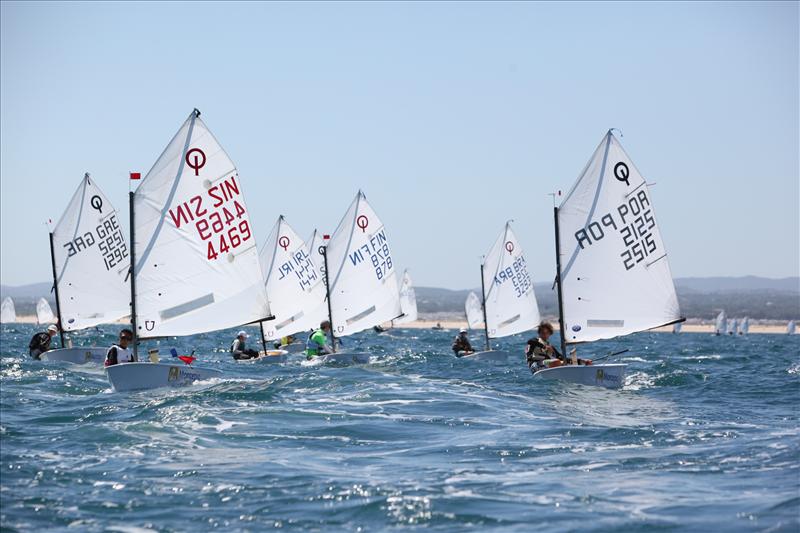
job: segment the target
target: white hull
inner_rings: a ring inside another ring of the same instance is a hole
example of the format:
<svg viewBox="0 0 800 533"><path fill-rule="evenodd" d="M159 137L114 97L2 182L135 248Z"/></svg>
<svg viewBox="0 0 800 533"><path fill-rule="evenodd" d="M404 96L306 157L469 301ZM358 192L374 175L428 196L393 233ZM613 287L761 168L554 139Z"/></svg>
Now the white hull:
<svg viewBox="0 0 800 533"><path fill-rule="evenodd" d="M481 351L475 352L469 355L460 356L461 359L470 360L494 362L506 362L513 359L518 359L523 362L524 358L519 352L515 352L504 350L491 350L487 351Z"/></svg>
<svg viewBox="0 0 800 533"><path fill-rule="evenodd" d="M103 364L105 360L108 348L104 347L74 347L70 348L53 349L40 355L41 361L62 361L74 364Z"/></svg>
<svg viewBox="0 0 800 533"><path fill-rule="evenodd" d="M223 376L220 370L194 366L181 363L176 364L141 362L132 363L122 363L106 367L106 373L113 388L118 392L166 387L179 387L188 385L196 381Z"/></svg>
<svg viewBox="0 0 800 533"><path fill-rule="evenodd" d="M285 350L280 350L276 349L274 350L269 350L266 352L260 352L258 358L242 359L235 360L239 363L254 363L277 364L284 363L289 360L289 353Z"/></svg>
<svg viewBox="0 0 800 533"><path fill-rule="evenodd" d="M347 365L358 364L364 364L369 363L370 357L370 353L348 352L336 352L338 353L328 354L321 356L315 357L315 359L320 359L325 364Z"/></svg>
<svg viewBox="0 0 800 533"><path fill-rule="evenodd" d="M560 380L587 385L598 386L609 388L621 388L624 384L625 372L627 365L623 364L599 364L590 366L578 365L567 365L540 370L534 373L534 378L541 379Z"/></svg>

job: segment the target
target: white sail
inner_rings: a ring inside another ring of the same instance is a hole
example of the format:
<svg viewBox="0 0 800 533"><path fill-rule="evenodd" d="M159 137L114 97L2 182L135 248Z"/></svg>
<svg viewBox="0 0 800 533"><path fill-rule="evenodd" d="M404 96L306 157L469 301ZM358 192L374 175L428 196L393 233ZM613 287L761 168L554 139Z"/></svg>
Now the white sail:
<svg viewBox="0 0 800 533"><path fill-rule="evenodd" d="M217 330L263 320L270 314L255 238L244 198L243 187L235 165L199 117L199 112L193 112L178 131L136 190L134 197L136 318L139 338L186 335Z"/></svg>
<svg viewBox="0 0 800 533"><path fill-rule="evenodd" d="M416 321L418 317L417 305L415 292L409 272L406 270L403 276L400 288L400 303L403 316L395 320L395 324L403 324Z"/></svg>
<svg viewBox="0 0 800 533"><path fill-rule="evenodd" d="M75 331L115 321L130 314L129 251L116 209L94 181L86 173L52 232L53 246L62 328L66 331Z"/></svg>
<svg viewBox="0 0 800 533"><path fill-rule="evenodd" d="M15 307L14 303L11 297L7 297L3 299L2 304L0 304L0 323L14 323L17 321Z"/></svg>
<svg viewBox="0 0 800 533"><path fill-rule="evenodd" d="M728 321L727 334L733 335L736 334L737 330L737 321L736 319L732 319Z"/></svg>
<svg viewBox="0 0 800 533"><path fill-rule="evenodd" d="M787 334L791 335L795 334L796 329L796 325L794 320L788 322L787 327Z"/></svg>
<svg viewBox="0 0 800 533"><path fill-rule="evenodd" d="M539 324L540 317L532 279L529 273L523 250L508 222L485 257L483 268L483 282L486 293L485 300L488 335L492 338L504 337L533 329Z"/></svg>
<svg viewBox="0 0 800 533"><path fill-rule="evenodd" d="M318 327L321 321L327 317L324 281L312 255L304 242L285 220L280 215L261 252L260 259L266 286L270 309L276 319L263 323L264 336L268 339L276 339Z"/></svg>
<svg viewBox="0 0 800 533"><path fill-rule="evenodd" d="M739 334L742 335L747 335L749 332L749 319L748 317L744 317L739 323Z"/></svg>
<svg viewBox="0 0 800 533"><path fill-rule="evenodd" d="M655 218L651 193L645 181L613 134L609 130L558 211L563 308L568 343L605 339L670 324L680 319L680 311L665 248Z"/></svg>
<svg viewBox="0 0 800 533"><path fill-rule="evenodd" d="M324 248L327 244L327 241L319 231L315 229L310 237L307 241L310 254L317 270L320 274L324 284L325 274Z"/></svg>
<svg viewBox="0 0 800 533"><path fill-rule="evenodd" d="M678 322L673 325L673 333L680 333L682 328L682 322Z"/></svg>
<svg viewBox="0 0 800 533"><path fill-rule="evenodd" d="M37 324L51 324L58 321L57 320L49 304L45 298L40 298L37 303L36 309L37 319Z"/></svg>
<svg viewBox="0 0 800 533"><path fill-rule="evenodd" d="M717 316L715 323L715 331L718 336L725 333L727 329L727 319L726 314L723 309Z"/></svg>
<svg viewBox="0 0 800 533"><path fill-rule="evenodd" d="M360 190L327 245L327 264L330 275L329 282L332 325L336 336L346 336L394 319L402 314L395 265L383 223L368 203L364 194Z"/></svg>
<svg viewBox="0 0 800 533"><path fill-rule="evenodd" d="M470 292L467 297L465 304L465 310L469 329L477 329L481 327L483 320L482 304L480 299L474 292Z"/></svg>

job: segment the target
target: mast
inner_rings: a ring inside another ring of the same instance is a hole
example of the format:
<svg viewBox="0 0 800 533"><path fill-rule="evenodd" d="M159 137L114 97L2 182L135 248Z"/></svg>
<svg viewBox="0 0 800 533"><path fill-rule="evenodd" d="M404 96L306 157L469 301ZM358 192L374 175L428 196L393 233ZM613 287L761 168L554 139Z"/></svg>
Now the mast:
<svg viewBox="0 0 800 533"><path fill-rule="evenodd" d="M330 328L331 348L335 354L336 348L334 333L334 329L332 317L332 310L330 294L329 278L329 274L327 258L327 250L326 246L322 245L319 247L321 248L323 257L325 272L324 281L325 279L326 294L328 313L328 320L330 324Z"/></svg>
<svg viewBox="0 0 800 533"><path fill-rule="evenodd" d="M130 271L131 307L131 320L133 336L132 340L133 348L134 361L138 361L138 349L137 345L138 341L136 305L135 274L136 265L135 260L135 231L134 202L135 192L129 191L129 219L130 228L129 232L130 238Z"/></svg>
<svg viewBox="0 0 800 533"><path fill-rule="evenodd" d="M266 353L268 349L266 343L266 341L263 328L263 321L259 321L259 327L262 344L266 355Z"/></svg>
<svg viewBox="0 0 800 533"><path fill-rule="evenodd" d="M560 344L562 356L566 358L566 325L564 319L564 311L562 290L561 267L561 260L560 239L559 226L558 207L554 205L555 235L556 259L557 274L556 278L560 329Z"/></svg>
<svg viewBox="0 0 800 533"><path fill-rule="evenodd" d="M66 348L60 305L57 276L57 272L54 253L54 248L53 233L49 232L49 240L51 257L53 280L53 287L55 295L56 310L60 339L62 348Z"/></svg>
<svg viewBox="0 0 800 533"><path fill-rule="evenodd" d="M488 325L486 309L486 298L484 278L484 265L482 260L480 269L481 271L481 280L482 302L482 308L484 323L484 328L486 344L486 350L489 351L491 350L490 346L488 329Z"/></svg>

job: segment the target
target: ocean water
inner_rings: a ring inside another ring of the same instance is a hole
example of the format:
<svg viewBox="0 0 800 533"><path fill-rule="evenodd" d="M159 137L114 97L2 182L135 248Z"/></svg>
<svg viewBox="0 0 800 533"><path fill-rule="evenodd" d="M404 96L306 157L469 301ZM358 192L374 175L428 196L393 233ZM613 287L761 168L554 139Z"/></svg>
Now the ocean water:
<svg viewBox="0 0 800 533"><path fill-rule="evenodd" d="M800 527L800 336L752 335L745 337L644 333L580 348L580 356L596 356L626 347L631 351L615 359L630 364L625 389L617 391L533 380L522 360L504 365L457 360L448 349L454 332L396 329L380 335L370 332L345 340L348 346L372 351L373 363L356 368L233 362L226 352L232 331L160 342L160 352L197 350L202 364L225 370L225 377L184 388L120 394L111 391L102 369L32 361L23 354L34 325L3 325L0 334L2 384L0 419L0 525L4 531L263 531L269 529L328 531L468 530L533 531L798 531ZM110 326L78 336L75 344L111 343L119 328ZM524 339L518 336L496 344L521 349Z"/></svg>

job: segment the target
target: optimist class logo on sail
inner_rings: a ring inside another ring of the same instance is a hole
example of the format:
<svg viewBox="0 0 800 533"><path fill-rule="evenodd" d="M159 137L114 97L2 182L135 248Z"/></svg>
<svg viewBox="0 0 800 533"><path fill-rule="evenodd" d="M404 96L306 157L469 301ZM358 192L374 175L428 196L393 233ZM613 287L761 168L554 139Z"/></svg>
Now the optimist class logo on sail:
<svg viewBox="0 0 800 533"><path fill-rule="evenodd" d="M249 221L237 179L237 175L233 173L222 181L208 187L204 194L199 194L181 202L175 207L169 209L169 219L177 230L191 225L202 242L206 243L208 261L215 261L223 254L233 251L252 237ZM187 166L192 169L195 176L200 176L200 171L206 164L206 154L198 148L190 148L185 155Z"/></svg>

